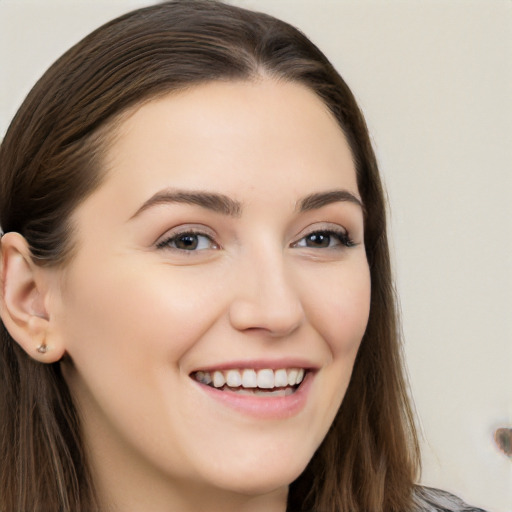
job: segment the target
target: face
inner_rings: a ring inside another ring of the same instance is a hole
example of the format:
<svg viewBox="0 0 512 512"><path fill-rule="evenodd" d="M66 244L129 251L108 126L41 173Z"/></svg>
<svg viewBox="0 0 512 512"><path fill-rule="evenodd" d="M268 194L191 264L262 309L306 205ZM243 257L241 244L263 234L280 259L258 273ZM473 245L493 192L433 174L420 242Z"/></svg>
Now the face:
<svg viewBox="0 0 512 512"><path fill-rule="evenodd" d="M106 158L107 179L74 213L78 251L61 276L55 318L70 360L63 364L67 381L78 404L96 478L112 488L122 482L159 482L185 489L217 490L254 495L283 489L301 473L326 434L345 393L369 313L370 281L363 239L363 218L351 153L342 132L322 102L309 90L297 84L263 80L255 82L211 83L149 102L124 120Z"/></svg>

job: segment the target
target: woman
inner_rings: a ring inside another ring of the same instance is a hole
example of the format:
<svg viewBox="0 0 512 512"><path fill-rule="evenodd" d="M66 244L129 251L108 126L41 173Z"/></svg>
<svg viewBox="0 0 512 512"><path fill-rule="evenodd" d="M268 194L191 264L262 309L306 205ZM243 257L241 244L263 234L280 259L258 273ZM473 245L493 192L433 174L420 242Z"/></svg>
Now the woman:
<svg viewBox="0 0 512 512"><path fill-rule="evenodd" d="M348 87L317 48L295 29L268 16L214 2L189 0L166 3L125 15L92 33L55 63L32 90L11 125L0 150L2 255L1 461L0 510L39 511L141 510L352 511L465 510L463 503L447 494L415 486L419 464L418 445L402 371L386 235L384 200L376 164L364 120Z"/></svg>

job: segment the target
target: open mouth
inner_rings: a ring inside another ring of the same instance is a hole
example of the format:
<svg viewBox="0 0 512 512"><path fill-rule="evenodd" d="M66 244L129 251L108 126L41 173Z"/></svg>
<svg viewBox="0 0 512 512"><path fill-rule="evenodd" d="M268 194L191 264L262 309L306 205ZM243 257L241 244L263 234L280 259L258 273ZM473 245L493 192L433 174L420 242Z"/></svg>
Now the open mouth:
<svg viewBox="0 0 512 512"><path fill-rule="evenodd" d="M192 378L201 383L207 385L220 391L226 391L244 395L269 397L274 396L282 397L291 395L295 392L303 381L307 371L303 368L294 368L284 369L275 370L269 369L236 369L209 371L196 371L191 374Z"/></svg>

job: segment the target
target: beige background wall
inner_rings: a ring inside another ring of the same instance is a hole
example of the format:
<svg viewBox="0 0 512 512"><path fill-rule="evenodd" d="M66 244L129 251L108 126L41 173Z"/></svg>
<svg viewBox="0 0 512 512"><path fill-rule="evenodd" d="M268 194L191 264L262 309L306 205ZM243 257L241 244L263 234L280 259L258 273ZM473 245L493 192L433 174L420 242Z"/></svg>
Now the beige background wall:
<svg viewBox="0 0 512 512"><path fill-rule="evenodd" d="M424 482L451 490L472 503L497 512L512 512L512 462L496 451L492 438L494 427L512 423L512 2L505 0L380 0L240 0L236 3L273 13L301 27L328 55L355 92L367 117L389 193L395 265L402 308L407 357L413 393L423 432ZM64 49L104 21L131 8L151 3L143 0L0 0L0 137L4 134L10 118L33 82Z"/></svg>

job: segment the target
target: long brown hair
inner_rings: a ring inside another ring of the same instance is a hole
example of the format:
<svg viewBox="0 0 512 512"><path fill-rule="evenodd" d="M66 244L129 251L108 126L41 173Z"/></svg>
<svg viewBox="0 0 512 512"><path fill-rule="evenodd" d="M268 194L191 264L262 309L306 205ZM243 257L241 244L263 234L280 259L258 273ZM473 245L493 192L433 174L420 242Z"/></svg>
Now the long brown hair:
<svg viewBox="0 0 512 512"><path fill-rule="evenodd" d="M34 261L39 265L65 265L73 255L73 227L68 220L73 209L100 185L103 177L102 158L123 112L142 102L171 91L214 80L250 80L263 75L305 84L322 99L339 123L351 147L357 173L359 191L365 207L365 243L371 274L372 292L369 322L356 360L350 385L330 431L301 476L289 488L288 511L349 512L410 511L413 488L418 469L418 445L403 375L396 310L387 243L385 204L376 161L363 117L347 85L324 56L303 34L289 25L270 16L207 0L178 0L131 12L97 29L62 56L35 85L15 117L0 148L0 223L4 232L17 231L27 239ZM48 366L32 360L1 326L0 356L0 511L89 511L98 508L80 434L79 418L57 362Z"/></svg>

